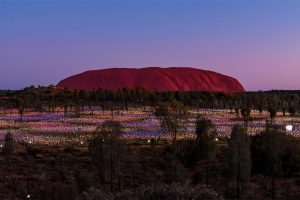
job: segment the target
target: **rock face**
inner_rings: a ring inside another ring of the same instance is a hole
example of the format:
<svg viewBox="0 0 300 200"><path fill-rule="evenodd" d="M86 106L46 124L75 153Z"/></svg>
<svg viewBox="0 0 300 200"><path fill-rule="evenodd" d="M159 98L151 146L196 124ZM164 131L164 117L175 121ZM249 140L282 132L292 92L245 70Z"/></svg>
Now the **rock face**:
<svg viewBox="0 0 300 200"><path fill-rule="evenodd" d="M210 91L233 92L241 92L245 91L243 86L234 78L214 72L192 68L182 67L161 68L157 67L151 67L147 68L113 68L89 71L84 72L80 74L69 77L59 82L57 86L62 88L90 90L101 88L111 90L115 90L126 87L131 89L141 87L153 91Z"/></svg>

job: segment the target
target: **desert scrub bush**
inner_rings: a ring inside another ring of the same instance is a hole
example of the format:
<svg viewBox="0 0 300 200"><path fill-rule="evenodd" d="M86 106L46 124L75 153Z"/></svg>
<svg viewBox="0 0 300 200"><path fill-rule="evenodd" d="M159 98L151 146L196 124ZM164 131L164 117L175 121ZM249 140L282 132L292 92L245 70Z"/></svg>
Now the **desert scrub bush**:
<svg viewBox="0 0 300 200"><path fill-rule="evenodd" d="M7 133L5 136L4 144L2 152L2 154L6 155L10 155L14 153L15 152L15 148L16 146L14 138L12 134L11 133Z"/></svg>
<svg viewBox="0 0 300 200"><path fill-rule="evenodd" d="M42 150L33 146L29 145L27 146L26 147L26 151L29 155L33 156L37 156L35 155L42 153Z"/></svg>
<svg viewBox="0 0 300 200"><path fill-rule="evenodd" d="M162 184L155 187L141 187L136 190L136 192L130 191L129 190L122 192L114 194L109 195L105 195L101 192L96 190L92 190L81 194L78 200L98 200L102 199L111 200L153 200L151 199L160 200L224 200L221 196L213 190L205 185L198 185L194 187L190 185L186 184L182 185L183 184L173 184L169 185L165 184Z"/></svg>
<svg viewBox="0 0 300 200"><path fill-rule="evenodd" d="M77 151L75 147L70 145L69 145L65 147L64 150L65 153L73 153Z"/></svg>
<svg viewBox="0 0 300 200"><path fill-rule="evenodd" d="M32 199L54 200L56 199L58 200L62 199L67 200L76 199L77 193L78 195L76 188L76 184L73 183L67 184L62 183L58 182L50 182L46 181L46 182L41 183L40 187L38 191L36 194L32 196Z"/></svg>
<svg viewBox="0 0 300 200"><path fill-rule="evenodd" d="M75 172L76 181L79 193L87 190L92 186L100 186L100 181L97 176L92 175L94 174L89 174L89 173L80 169L77 169Z"/></svg>

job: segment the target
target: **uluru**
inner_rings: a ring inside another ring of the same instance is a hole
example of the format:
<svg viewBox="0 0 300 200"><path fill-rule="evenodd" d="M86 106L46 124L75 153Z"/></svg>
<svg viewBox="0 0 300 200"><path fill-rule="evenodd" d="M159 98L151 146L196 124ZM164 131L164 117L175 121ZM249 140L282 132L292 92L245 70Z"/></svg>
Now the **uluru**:
<svg viewBox="0 0 300 200"><path fill-rule="evenodd" d="M167 68L155 67L148 67L146 68L112 68L88 71L66 78L58 83L57 87L82 90L92 90L100 88L110 90L115 90L123 88L128 88L132 89L140 87L153 91L198 91L233 92L243 92L245 90L241 83L236 79L216 72L188 67L171 67Z"/></svg>

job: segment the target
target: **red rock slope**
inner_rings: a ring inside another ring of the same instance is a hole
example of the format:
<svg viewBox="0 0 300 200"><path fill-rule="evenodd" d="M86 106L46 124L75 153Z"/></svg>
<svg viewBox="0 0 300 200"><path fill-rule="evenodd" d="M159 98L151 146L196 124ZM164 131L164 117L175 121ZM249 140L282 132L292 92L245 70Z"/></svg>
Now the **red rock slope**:
<svg viewBox="0 0 300 200"><path fill-rule="evenodd" d="M234 92L243 92L244 90L243 86L234 78L214 72L192 68L180 67L163 68L155 67L151 67L147 68L114 68L90 71L85 72L77 75L72 76L61 81L57 86L62 88L66 87L70 89L78 89L89 90L101 88L105 89L114 90L126 87L131 88L143 87L150 90L155 91L211 91Z"/></svg>

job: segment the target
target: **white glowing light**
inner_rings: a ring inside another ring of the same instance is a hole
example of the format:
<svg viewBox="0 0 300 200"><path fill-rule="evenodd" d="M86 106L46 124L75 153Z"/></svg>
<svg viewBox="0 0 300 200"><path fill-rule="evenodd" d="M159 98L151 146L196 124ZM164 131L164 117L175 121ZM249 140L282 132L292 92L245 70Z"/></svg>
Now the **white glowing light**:
<svg viewBox="0 0 300 200"><path fill-rule="evenodd" d="M286 131L289 132L293 131L293 126L291 125L286 125Z"/></svg>
<svg viewBox="0 0 300 200"><path fill-rule="evenodd" d="M83 141L81 141L80 144L83 145Z"/></svg>
<svg viewBox="0 0 300 200"><path fill-rule="evenodd" d="M149 143L152 141L149 139L148 142Z"/></svg>
<svg viewBox="0 0 300 200"><path fill-rule="evenodd" d="M30 144L33 142L29 141Z"/></svg>
<svg viewBox="0 0 300 200"><path fill-rule="evenodd" d="M29 199L29 198L32 196L28 194L28 195L25 197Z"/></svg>
<svg viewBox="0 0 300 200"><path fill-rule="evenodd" d="M218 141L218 138L216 138L215 141Z"/></svg>

